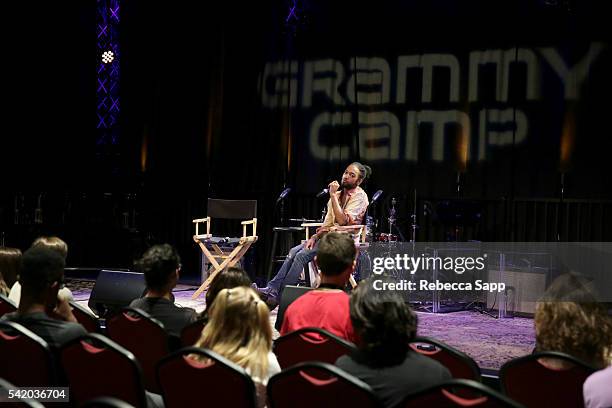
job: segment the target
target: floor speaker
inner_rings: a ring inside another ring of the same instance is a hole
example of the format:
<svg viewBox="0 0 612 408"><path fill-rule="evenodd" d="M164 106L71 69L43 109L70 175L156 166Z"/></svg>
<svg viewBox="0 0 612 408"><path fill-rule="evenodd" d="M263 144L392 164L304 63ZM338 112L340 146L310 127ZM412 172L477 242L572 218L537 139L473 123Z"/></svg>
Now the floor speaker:
<svg viewBox="0 0 612 408"><path fill-rule="evenodd" d="M489 270L489 282L504 282L506 287L505 294L487 292L487 308L499 309L499 301L505 301L506 305L506 311L510 313L534 314L537 300L543 295L546 289L546 273L538 273L531 271L505 271L500 275L500 270Z"/></svg>
<svg viewBox="0 0 612 408"><path fill-rule="evenodd" d="M129 305L132 300L142 297L146 290L146 286L143 273L107 270L101 270L98 276L89 300L88 305L98 316L104 317Z"/></svg>

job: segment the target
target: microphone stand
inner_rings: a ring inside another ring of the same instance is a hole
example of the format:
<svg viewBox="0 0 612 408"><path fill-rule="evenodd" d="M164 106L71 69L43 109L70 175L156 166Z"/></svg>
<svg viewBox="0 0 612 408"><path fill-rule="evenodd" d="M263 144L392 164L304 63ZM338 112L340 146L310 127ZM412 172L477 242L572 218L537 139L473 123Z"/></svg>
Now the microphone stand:
<svg viewBox="0 0 612 408"><path fill-rule="evenodd" d="M412 234L411 239L413 252L414 254L416 239L416 231L418 227L417 224L417 191L418 190L414 189L414 203L413 212L411 216L411 222L412 220L411 229L412 229L411 234Z"/></svg>
<svg viewBox="0 0 612 408"><path fill-rule="evenodd" d="M389 212L389 239L391 236L392 230L394 227L398 234L401 241L401 242L405 242L406 241L404 236L399 228L396 224L396 220L397 220L395 216L396 214L395 206L397 202L395 198L396 197L393 197L391 203L392 207Z"/></svg>

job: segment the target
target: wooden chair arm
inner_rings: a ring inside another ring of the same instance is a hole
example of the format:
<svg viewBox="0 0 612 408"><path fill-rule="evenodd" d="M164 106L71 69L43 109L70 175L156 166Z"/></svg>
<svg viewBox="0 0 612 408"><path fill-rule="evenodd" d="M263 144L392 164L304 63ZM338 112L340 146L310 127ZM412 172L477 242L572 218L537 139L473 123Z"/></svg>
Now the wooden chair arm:
<svg viewBox="0 0 612 408"><path fill-rule="evenodd" d="M247 225L251 225L253 226L252 230L252 234L251 237L256 237L257 235L256 231L257 223L257 218L253 218L253 219L245 221L242 221L241 224L243 227L243 238L247 238L246 231Z"/></svg>
<svg viewBox="0 0 612 408"><path fill-rule="evenodd" d="M305 228L305 239L306 241L309 239L310 235L310 228L313 227L320 227L324 224L321 222L312 222L310 223L302 223L301 226Z"/></svg>
<svg viewBox="0 0 612 408"><path fill-rule="evenodd" d="M210 235L211 218L209 217L204 217L206 218L201 218L192 220L192 221L195 225L195 237L199 237L205 234L199 234L199 224L202 223L206 223L206 234L204 235Z"/></svg>
<svg viewBox="0 0 612 408"><path fill-rule="evenodd" d="M348 225L346 226L341 226L331 227L330 231L344 232L348 232L359 233L359 241L364 244L365 240L366 236L365 237L366 226L364 225Z"/></svg>
<svg viewBox="0 0 612 408"><path fill-rule="evenodd" d="M302 223L301 226L304 227L319 227L323 225L323 223L321 222L315 222L311 223Z"/></svg>

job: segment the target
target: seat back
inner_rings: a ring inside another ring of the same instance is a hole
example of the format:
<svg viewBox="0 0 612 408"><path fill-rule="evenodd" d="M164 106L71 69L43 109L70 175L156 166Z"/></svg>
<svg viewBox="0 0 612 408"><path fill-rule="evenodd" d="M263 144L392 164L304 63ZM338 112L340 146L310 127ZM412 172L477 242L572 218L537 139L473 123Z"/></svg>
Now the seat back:
<svg viewBox="0 0 612 408"><path fill-rule="evenodd" d="M93 333L100 331L98 319L97 317L84 307L77 303L71 300L70 304L72 308L72 311L76 319L88 332Z"/></svg>
<svg viewBox="0 0 612 408"><path fill-rule="evenodd" d="M3 407L20 408L45 408L40 402L32 399L26 399L16 398L9 403L2 399L0 399ZM15 390L19 388L14 385L0 377L0 395L7 395L10 390Z"/></svg>
<svg viewBox="0 0 612 408"><path fill-rule="evenodd" d="M250 377L243 368L209 350L193 347L187 347L171 354L160 361L157 367L157 375L165 405L169 407L180 407L203 406L256 407L256 396L255 385Z"/></svg>
<svg viewBox="0 0 612 408"><path fill-rule="evenodd" d="M500 370L500 380L503 392L510 397L528 407L584 407L582 388L584 380L596 370L583 362L565 353L553 352L542 352L512 360L504 364ZM565 368L556 368L549 363L551 358L568 366Z"/></svg>
<svg viewBox="0 0 612 408"><path fill-rule="evenodd" d="M81 405L81 408L133 408L133 406L125 402L115 398L109 397L100 397L92 400L88 401Z"/></svg>
<svg viewBox="0 0 612 408"><path fill-rule="evenodd" d="M481 408L520 408L521 405L507 397L480 383L472 380L458 379L454 379L425 389L409 395L404 400L399 406L409 408L431 408L429 407L444 408L472 407ZM466 398L464 395L470 395Z"/></svg>
<svg viewBox="0 0 612 408"><path fill-rule="evenodd" d="M0 294L0 317L4 315L4 314L11 313L17 310L17 305L14 304L9 298L4 295Z"/></svg>
<svg viewBox="0 0 612 408"><path fill-rule="evenodd" d="M0 321L0 364L0 377L19 387L35 387L54 385L56 381L55 371L52 352L46 341L18 323L6 321Z"/></svg>
<svg viewBox="0 0 612 408"><path fill-rule="evenodd" d="M136 407L145 407L146 405L141 369L134 355L130 352L111 340L99 334L90 333L72 341L63 346L60 351L60 359L70 386L71 401L75 401L78 405L98 397L110 396L126 402Z"/></svg>
<svg viewBox="0 0 612 408"><path fill-rule="evenodd" d="M449 370L453 378L460 379L466 379L480 381L481 377L480 369L475 361L466 354L450 346L438 341L424 337L418 337L410 343L410 347L418 353L431 358L439 362Z"/></svg>
<svg viewBox="0 0 612 408"><path fill-rule="evenodd" d="M163 324L142 310L127 307L123 309L118 313L110 317L106 323L108 336L114 341L134 354L142 369L145 382L146 389L153 392L158 392L159 388L156 381L155 368L157 363L164 357L168 355L168 335L165 330Z"/></svg>
<svg viewBox="0 0 612 408"><path fill-rule="evenodd" d="M207 205L207 216L212 218L231 219L251 219L257 217L257 200L233 200L215 199L209 198Z"/></svg>
<svg viewBox="0 0 612 408"><path fill-rule="evenodd" d="M200 337L204 328L205 322L202 320L198 320L184 327L181 332L181 336L180 340L183 347L188 347L193 346Z"/></svg>
<svg viewBox="0 0 612 408"><path fill-rule="evenodd" d="M302 362L311 361L316 361L334 364L340 356L356 351L355 345L324 330L319 328L303 328L287 334L277 339L274 343L274 352L278 359L281 368L286 368Z"/></svg>
<svg viewBox="0 0 612 408"><path fill-rule="evenodd" d="M295 407L300 408L344 406L353 408L370 407L379 407L380 403L369 385L330 364L317 362L300 363L283 371L270 378L267 388L268 398L268 405L272 408Z"/></svg>

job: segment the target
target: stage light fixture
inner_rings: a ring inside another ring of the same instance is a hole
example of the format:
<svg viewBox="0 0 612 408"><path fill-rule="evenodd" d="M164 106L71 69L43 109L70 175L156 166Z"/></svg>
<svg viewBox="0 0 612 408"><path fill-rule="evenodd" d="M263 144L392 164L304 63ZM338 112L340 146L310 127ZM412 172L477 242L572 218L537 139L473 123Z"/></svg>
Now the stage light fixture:
<svg viewBox="0 0 612 408"><path fill-rule="evenodd" d="M114 53L111 51L109 50L102 53L102 62L105 64L111 63L114 59Z"/></svg>

